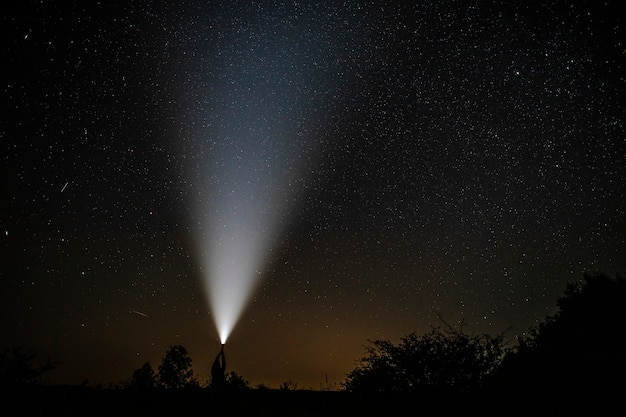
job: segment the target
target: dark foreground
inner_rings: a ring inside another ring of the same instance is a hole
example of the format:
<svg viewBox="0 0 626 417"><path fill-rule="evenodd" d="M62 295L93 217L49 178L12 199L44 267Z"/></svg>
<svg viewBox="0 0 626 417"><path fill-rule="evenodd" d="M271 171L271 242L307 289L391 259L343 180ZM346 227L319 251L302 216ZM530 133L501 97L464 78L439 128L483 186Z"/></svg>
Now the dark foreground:
<svg viewBox="0 0 626 417"><path fill-rule="evenodd" d="M0 393L0 415L13 416L40 416L44 415L73 416L109 416L113 415L148 416L296 416L304 417L325 416L389 416L398 415L421 416L439 416L477 414L484 416L536 416L541 415L564 416L583 411L598 415L605 415L613 405L605 398L584 399L565 396L556 399L548 395L544 398L525 397L519 393L513 397L507 396L505 392L499 394L471 395L466 394L409 396L405 395L358 395L345 392L295 390L294 391L253 389L233 392L216 393L208 390L184 391L136 392L76 386L40 386L27 388L4 390Z"/></svg>

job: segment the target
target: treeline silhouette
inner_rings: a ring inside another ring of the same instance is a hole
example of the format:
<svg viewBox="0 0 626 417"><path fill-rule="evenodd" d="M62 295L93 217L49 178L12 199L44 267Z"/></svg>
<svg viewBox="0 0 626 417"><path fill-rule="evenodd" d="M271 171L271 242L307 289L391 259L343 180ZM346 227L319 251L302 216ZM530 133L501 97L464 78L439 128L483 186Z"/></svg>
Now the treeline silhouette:
<svg viewBox="0 0 626 417"><path fill-rule="evenodd" d="M126 410L144 411L147 406L152 414L164 415L170 412L180 412L183 402L186 412L201 411L219 405L229 404L230 415L292 415L296 410L305 415L386 415L407 411L421 415L448 415L453 413L474 411L486 415L571 415L585 411L597 415L624 408L621 398L626 392L626 281L618 275L614 278L598 273L584 276L580 282L568 284L562 297L557 300L558 311L511 342L506 342L505 333L495 335L466 333L464 322L452 327L441 318L441 325L422 335L412 333L402 337L396 345L388 340L371 340L354 370L348 373L339 392L305 392L289 381L274 390L262 384L252 389L248 381L234 371L226 372L223 389L216 398L210 381L201 382L193 372L191 359L183 345L170 345L156 370L148 363L135 370L129 380L116 390L126 398L145 400L139 403L117 402ZM8 387L40 386L42 374L54 368L52 361L35 366L33 353L11 348L0 355L0 391L6 393ZM86 401L85 391L79 391L74 398ZM107 398L108 412L117 403ZM255 412L260 406L267 414ZM277 413L281 406L285 413Z"/></svg>
<svg viewBox="0 0 626 417"><path fill-rule="evenodd" d="M568 284L563 296L557 300L558 312L516 339L514 346L506 346L504 335L491 336L486 334L468 335L463 330L463 322L457 329L442 321L443 325L421 336L412 333L402 338L397 345L383 339L372 341L355 369L349 373L343 385L346 390L370 398L393 394L404 394L404 398L419 400L422 408L429 405L434 409L461 410L471 402L484 411L506 410L507 414L520 415L560 415L567 411L578 412L582 410L613 411L613 407L624 408L622 397L626 392L626 281L620 276L612 278L602 273L592 275L586 274L582 282Z"/></svg>
<svg viewBox="0 0 626 417"><path fill-rule="evenodd" d="M155 372L149 362L134 371L130 380L123 386L127 389L137 391L149 391L157 389L178 390L193 390L201 388L213 388L214 381L205 381L203 384L193 372L191 359L186 348L181 345L174 345L169 347L158 368L158 372ZM238 390L251 388L249 382L235 371L229 371L225 376L224 381L220 383L220 388L228 390Z"/></svg>

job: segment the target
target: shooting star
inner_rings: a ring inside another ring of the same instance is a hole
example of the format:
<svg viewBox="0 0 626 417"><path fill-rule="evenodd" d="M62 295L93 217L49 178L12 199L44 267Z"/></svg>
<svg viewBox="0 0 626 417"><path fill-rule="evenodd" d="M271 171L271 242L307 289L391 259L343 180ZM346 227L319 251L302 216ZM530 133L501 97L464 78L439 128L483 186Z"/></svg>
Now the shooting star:
<svg viewBox="0 0 626 417"><path fill-rule="evenodd" d="M64 192L64 191L68 185L69 183L70 182L66 182L62 188L61 191L61 193Z"/></svg>
<svg viewBox="0 0 626 417"><path fill-rule="evenodd" d="M131 310L131 312L147 318L151 317L150 316L142 312L135 310Z"/></svg>

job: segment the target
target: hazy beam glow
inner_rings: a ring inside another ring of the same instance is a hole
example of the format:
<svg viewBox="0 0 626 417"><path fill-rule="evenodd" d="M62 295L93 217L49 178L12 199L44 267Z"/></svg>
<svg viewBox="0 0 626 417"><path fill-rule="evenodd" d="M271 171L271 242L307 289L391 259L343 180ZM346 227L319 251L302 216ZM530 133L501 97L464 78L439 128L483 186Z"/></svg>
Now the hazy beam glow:
<svg viewBox="0 0 626 417"><path fill-rule="evenodd" d="M207 131L201 131L193 159L198 188L194 203L195 208L196 238L202 265L207 297L221 341L225 343L258 285L270 251L285 226L286 216L297 196L296 184L301 184L299 176L305 164L300 159L304 157L298 102L297 85L303 81L303 74L295 70L299 64L290 60L296 55L291 46L272 41L263 46L251 44L246 36L239 45L237 39L226 49L238 52L231 57L223 56L222 68L214 69L215 77L210 83L216 87L208 100L210 104L204 122Z"/></svg>
<svg viewBox="0 0 626 417"><path fill-rule="evenodd" d="M254 236L253 230L256 219L239 218L235 215L228 219L228 223L224 225L219 240L210 251L206 258L209 263L206 267L209 272L208 287L208 292L210 304L213 310L214 319L222 343L226 343L227 339L251 295L258 283L257 277L260 263L259 254L264 252L263 236Z"/></svg>
<svg viewBox="0 0 626 417"><path fill-rule="evenodd" d="M213 207L208 236L204 243L203 265L209 302L222 344L226 342L241 314L260 280L260 273L274 237L277 233L276 223L279 213L269 211L268 208L271 198L263 195L266 186L259 181L243 186L237 182L233 183L227 194L222 196Z"/></svg>

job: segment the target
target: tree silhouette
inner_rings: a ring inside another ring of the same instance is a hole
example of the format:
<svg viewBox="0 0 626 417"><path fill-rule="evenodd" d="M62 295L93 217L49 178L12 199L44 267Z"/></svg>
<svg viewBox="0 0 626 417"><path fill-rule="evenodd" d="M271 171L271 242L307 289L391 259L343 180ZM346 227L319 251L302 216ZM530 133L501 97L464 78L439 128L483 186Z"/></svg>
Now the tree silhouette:
<svg viewBox="0 0 626 417"><path fill-rule="evenodd" d="M169 348L162 360L158 368L158 381L161 386L167 389L179 389L197 387L198 383L194 377L191 365L192 361L188 354L186 348L181 345L174 345Z"/></svg>
<svg viewBox="0 0 626 417"><path fill-rule="evenodd" d="M6 350L0 353L0 387L16 386L21 385L28 385L38 383L40 378L45 373L55 368L54 364L48 359L44 364L37 366L33 364L35 358L35 354L29 351L25 351L20 347L16 347Z"/></svg>
<svg viewBox="0 0 626 417"><path fill-rule="evenodd" d="M600 393L607 394L624 387L623 379L626 374L626 281L618 276L614 279L599 273L594 275L585 274L582 282L568 284L564 294L557 302L558 312L530 330L528 335L520 339L518 348L506 357L499 373L498 383L534 391L538 395L565 395L570 398L582 397Z"/></svg>
<svg viewBox="0 0 626 417"><path fill-rule="evenodd" d="M148 361L143 366L139 368L134 371L131 380L127 383L127 388L142 391L148 391L156 388L157 384L156 376L154 371L152 367Z"/></svg>
<svg viewBox="0 0 626 417"><path fill-rule="evenodd" d="M470 336L462 331L462 322L458 330L447 325L444 329L437 327L422 336L412 333L402 338L399 344L395 345L387 340L378 340L371 342L371 346L366 347L366 356L362 358L356 369L349 373L343 385L346 390L356 392L417 392L421 390L444 389L453 389L461 391L479 387L485 378L497 368L503 356L503 335L493 337L486 334Z"/></svg>

